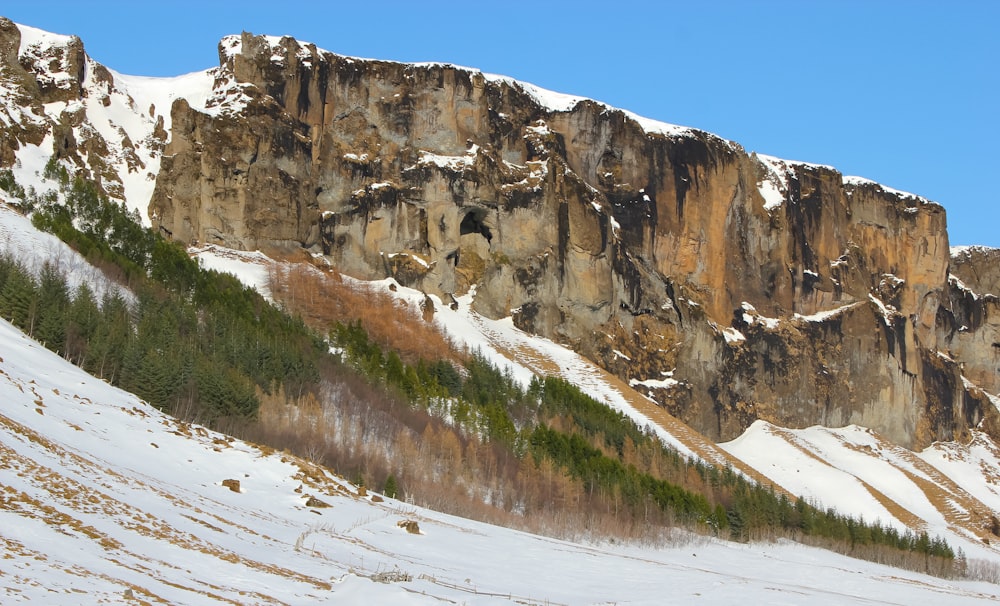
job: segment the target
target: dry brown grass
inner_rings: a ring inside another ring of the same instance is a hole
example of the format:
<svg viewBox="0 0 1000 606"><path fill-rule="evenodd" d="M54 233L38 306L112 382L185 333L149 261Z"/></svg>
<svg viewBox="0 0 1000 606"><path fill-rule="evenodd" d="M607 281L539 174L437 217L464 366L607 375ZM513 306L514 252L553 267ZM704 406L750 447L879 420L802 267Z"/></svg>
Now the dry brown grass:
<svg viewBox="0 0 1000 606"><path fill-rule="evenodd" d="M140 536L153 537L164 542L226 561L237 562L251 569L295 580L328 590L330 586L326 580L315 578L275 564L248 559L97 489L83 484L52 468L44 466L24 454L6 446L0 445L0 467L16 471L46 493L43 499L6 486L0 496L0 508L27 517L44 520L48 524L85 536L100 545L105 552L120 552L137 561L142 558L128 550L128 546L84 521L84 517L96 515L115 520L118 527ZM134 477L128 478L109 469L101 469L107 481L140 487L171 503L180 510L215 520L222 528L199 519L201 524L218 532L225 532L225 528L252 535L259 534L252 529L201 510L185 500ZM0 429L25 438L59 458L65 465L88 469L95 468L95 462L63 448L32 429L0 413ZM210 436L204 429L177 422L184 432L177 432L195 439Z"/></svg>
<svg viewBox="0 0 1000 606"><path fill-rule="evenodd" d="M273 265L269 271L268 287L272 295L288 312L301 316L306 324L324 333L337 323L348 323L359 320L371 339L387 351L396 351L404 361L411 364L420 359L431 360L443 359L459 361L465 355L428 320L432 315L426 310L411 306L390 294L364 284L347 281L335 270L298 264L294 265Z"/></svg>
<svg viewBox="0 0 1000 606"><path fill-rule="evenodd" d="M913 452L876 435L879 452L890 453L904 461L906 465L896 465L897 469L922 491L928 500L943 516L950 526L962 529L982 538L987 538L991 512L990 508L932 465L919 457ZM913 530L924 530L926 525L922 520L863 481L866 488L898 519ZM869 447L863 447L841 440L842 444L847 448L871 456L876 456Z"/></svg>

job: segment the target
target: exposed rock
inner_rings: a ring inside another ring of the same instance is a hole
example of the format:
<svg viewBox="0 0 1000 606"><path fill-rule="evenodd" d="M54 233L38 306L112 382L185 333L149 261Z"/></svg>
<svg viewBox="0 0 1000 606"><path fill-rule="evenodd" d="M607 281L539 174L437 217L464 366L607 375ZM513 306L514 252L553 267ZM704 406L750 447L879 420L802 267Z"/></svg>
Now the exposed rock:
<svg viewBox="0 0 1000 606"><path fill-rule="evenodd" d="M938 320L940 348L945 356L957 365L965 383L970 383L994 395L1000 393L1000 280L1000 250L976 247L967 249L952 257L951 274L947 294L950 298L949 305L941 309Z"/></svg>
<svg viewBox="0 0 1000 606"><path fill-rule="evenodd" d="M230 489L231 491L239 493L241 492L241 485L239 480L235 479L226 479L222 481L221 485Z"/></svg>
<svg viewBox="0 0 1000 606"><path fill-rule="evenodd" d="M368 280L388 277L447 300L476 286L476 311L493 318L511 315L517 327L566 343L628 380L710 437L730 440L759 418L785 426L863 424L910 448L963 435L990 413L972 388L997 393L995 299L971 298L949 279L949 253L944 210L935 203L860 179L846 179L835 169L750 154L738 145L701 131L648 123L593 101L552 99L529 86L448 65L411 65L345 58L290 39L244 35L221 41L219 81L237 87L246 100L240 111L203 113L178 100L172 109L173 127L149 212L155 226L185 242L216 242L238 248L276 247L322 253L342 271Z"/></svg>
<svg viewBox="0 0 1000 606"><path fill-rule="evenodd" d="M982 295L991 294L995 296L1000 296L1000 248L975 247L963 247L957 250L951 257L951 273L962 281L967 288Z"/></svg>
<svg viewBox="0 0 1000 606"><path fill-rule="evenodd" d="M314 496L310 495L305 504L306 507L315 508L328 508L332 506L330 504Z"/></svg>
<svg viewBox="0 0 1000 606"><path fill-rule="evenodd" d="M65 43L42 46L32 46L26 49L23 55L19 57L22 67L33 76L43 103L64 102L80 99L84 92L83 85L87 60L82 41L77 36L70 36ZM104 78L110 78L110 74L104 69Z"/></svg>
<svg viewBox="0 0 1000 606"><path fill-rule="evenodd" d="M20 63L18 55L21 41L21 34L16 25L8 19L0 17L0 100L6 102L0 104L0 149L0 166L10 166L16 160L15 153L24 144L39 144L44 137L45 131L44 122L40 117L42 111L38 84ZM13 113L14 108L20 108L20 113Z"/></svg>
<svg viewBox="0 0 1000 606"><path fill-rule="evenodd" d="M396 525L411 534L421 534L418 522L415 520L409 519L400 520Z"/></svg>

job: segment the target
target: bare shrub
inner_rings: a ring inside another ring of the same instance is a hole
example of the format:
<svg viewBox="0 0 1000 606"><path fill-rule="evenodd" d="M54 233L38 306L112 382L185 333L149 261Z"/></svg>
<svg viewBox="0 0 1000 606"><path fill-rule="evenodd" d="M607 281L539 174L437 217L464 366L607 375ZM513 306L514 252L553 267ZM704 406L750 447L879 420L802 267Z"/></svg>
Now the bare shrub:
<svg viewBox="0 0 1000 606"><path fill-rule="evenodd" d="M327 331L336 322L345 323L360 320L371 339L385 350L395 350L406 363L415 363L418 359L434 360L439 359L460 360L464 355L429 321L434 315L427 309L428 299L419 306L411 306L387 293L365 284L347 281L337 271L301 264L271 266L268 277L268 287L275 300L291 313L300 315L307 324L321 331Z"/></svg>
<svg viewBox="0 0 1000 606"><path fill-rule="evenodd" d="M995 584L1000 584L1000 563L993 561L983 559L973 558L966 561L964 578L975 581L980 581Z"/></svg>

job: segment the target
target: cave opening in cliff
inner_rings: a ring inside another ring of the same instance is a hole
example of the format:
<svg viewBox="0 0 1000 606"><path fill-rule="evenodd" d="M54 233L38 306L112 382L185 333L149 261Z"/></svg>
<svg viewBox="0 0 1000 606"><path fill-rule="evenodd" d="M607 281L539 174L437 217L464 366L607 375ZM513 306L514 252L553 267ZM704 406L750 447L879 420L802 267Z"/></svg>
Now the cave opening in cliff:
<svg viewBox="0 0 1000 606"><path fill-rule="evenodd" d="M460 227L460 235L473 234L481 234L490 244L492 240L492 233L489 227L484 222L488 212L484 209L478 208L474 208L467 212L461 222Z"/></svg>

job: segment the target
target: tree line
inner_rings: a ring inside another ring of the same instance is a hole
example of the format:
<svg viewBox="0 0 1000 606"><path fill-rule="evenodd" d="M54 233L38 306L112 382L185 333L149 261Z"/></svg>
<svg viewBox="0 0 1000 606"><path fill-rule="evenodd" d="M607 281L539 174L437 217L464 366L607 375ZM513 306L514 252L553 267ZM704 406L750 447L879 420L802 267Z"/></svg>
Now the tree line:
<svg viewBox="0 0 1000 606"><path fill-rule="evenodd" d="M810 540L843 552L884 561L893 553L911 554L911 567L948 571L955 555L943 539L873 524L818 508L751 481L736 472L683 457L645 429L560 378L535 378L526 389L476 351L427 358L449 346L439 343L434 350L393 348L393 331L377 311L362 319L328 321L316 299L330 301L330 293L285 283L271 292L297 294L298 300L285 299L286 312L308 303L312 328L299 316L283 312L229 275L203 269L179 246L144 228L123 206L108 201L90 181L69 178L62 167L51 162L45 173L60 183L60 195L24 192L0 170L0 189L22 196L36 226L59 236L89 261L128 286L130 298L111 288L99 299L86 283L71 290L58 268L47 263L36 276L9 254L0 254L0 314L72 362L165 410L249 437L278 443L323 461L360 482L399 495L437 496L439 509L459 503L486 505L510 523L519 519L568 516L578 524L598 524L634 535L675 524L737 540L782 536ZM360 309L356 298L339 310L348 316ZM328 426L301 422L307 418L332 420ZM327 340L341 352L338 360L329 356ZM403 323L420 322L408 315Z"/></svg>
<svg viewBox="0 0 1000 606"><path fill-rule="evenodd" d="M579 482L587 502L636 521L648 519L650 507L670 521L738 540L777 536L806 537L847 553L884 555L883 550L916 554L920 561L939 569L956 556L944 539L873 523L817 507L750 480L729 468L721 468L681 456L677 451L664 445L653 433L637 426L631 419L588 396L566 380L554 377L534 378L526 389L478 353L473 353L457 373L450 362L404 364L391 352L386 354L368 338L359 322L335 325L330 337L366 375L400 389L401 393L448 416L458 426L486 442L507 448L512 457L529 459L536 468L547 465ZM392 489L405 488L405 480L392 476Z"/></svg>
<svg viewBox="0 0 1000 606"><path fill-rule="evenodd" d="M180 245L166 240L137 223L135 215L104 197L93 184L80 178L70 180L50 163L46 170L60 179L62 201L58 195L33 196L26 194L25 204L36 228L55 234L89 261L128 288L111 288L98 300L91 286L83 282L71 290L59 268L46 262L36 276L9 253L0 254L0 314L46 346L91 373L136 394L163 411L184 410L190 416L206 421L228 416L255 417L259 406L259 393L269 394L280 388L290 394L316 388L319 379L318 366L326 353L326 344L300 321L280 311L232 276L200 267Z"/></svg>

